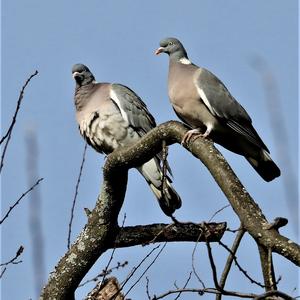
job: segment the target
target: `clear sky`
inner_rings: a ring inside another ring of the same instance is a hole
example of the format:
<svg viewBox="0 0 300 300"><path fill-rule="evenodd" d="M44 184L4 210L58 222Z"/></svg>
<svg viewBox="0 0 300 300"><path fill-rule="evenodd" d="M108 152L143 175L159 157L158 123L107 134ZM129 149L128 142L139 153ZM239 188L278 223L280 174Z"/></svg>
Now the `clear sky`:
<svg viewBox="0 0 300 300"><path fill-rule="evenodd" d="M1 116L2 134L9 127L20 89L29 75L38 69L39 73L28 86L6 158L2 176L2 216L9 207L28 187L26 134L32 129L36 134L38 147L38 175L46 179L40 184L41 218L44 241L46 277L66 250L69 216L84 145L78 131L73 106L74 83L71 74L71 67L75 62L88 65L98 81L117 82L127 85L139 94L159 123L176 118L168 100L167 91L168 58L163 55L156 57L154 51L163 37L172 36L179 38L185 46L192 61L214 72L249 113L258 132L271 151L271 156L280 166L283 176L270 183L264 182L244 159L219 147L238 176L270 221L279 216L291 217L283 187L286 165L282 164L276 148L279 137L272 130L270 119L272 108L267 104L261 75L253 66L253 60L258 57L266 62L278 84L280 107L287 131L288 145L283 145L284 155L291 159L295 175L298 167L298 0L229 0L225 1L207 0L181 1L176 0L154 1L127 0L117 1L64 1L11 0L2 2L2 97ZM227 204L227 200L203 165L180 146L176 145L170 148L169 160L174 174L174 184L183 201L183 207L175 214L179 220L200 222L209 219L215 211ZM25 248L21 264L9 266L2 281L2 299L36 299L32 262L33 252L29 227L30 198L25 198L2 226L2 262L11 259L21 243ZM193 243L167 244L158 262L148 272L151 292L157 294L174 288L174 281L182 287L191 269ZM170 221L160 210L150 190L138 172L131 170L126 199L120 215L120 221L126 212L126 225L145 224ZM101 168L105 158L89 148L76 206L72 239L74 240L86 222L84 207L93 208L102 182ZM257 247L247 235L238 254L240 261L253 277L262 282ZM127 259L130 265L115 274L121 282L152 247L140 247L117 249L112 266ZM275 254L276 276L283 275L278 288L295 296L300 294L299 290L291 292L297 285L297 269ZM208 287L213 285L204 245L199 245L196 256L198 272ZM245 292L260 291L234 269L229 279L228 287ZM231 229L240 223L230 207L215 217L219 221L227 221ZM133 299L146 299L144 278L129 296ZM87 279L103 270L109 256L109 251L95 264ZM227 254L215 247L217 267L220 275ZM295 240L296 236L292 223L281 230L283 234ZM80 300L93 287L93 283L77 290L77 296ZM224 242L230 244L234 236L227 232ZM297 212L298 199L288 199ZM193 278L188 286L197 287L198 281ZM188 299L198 299L196 295L190 295Z"/></svg>

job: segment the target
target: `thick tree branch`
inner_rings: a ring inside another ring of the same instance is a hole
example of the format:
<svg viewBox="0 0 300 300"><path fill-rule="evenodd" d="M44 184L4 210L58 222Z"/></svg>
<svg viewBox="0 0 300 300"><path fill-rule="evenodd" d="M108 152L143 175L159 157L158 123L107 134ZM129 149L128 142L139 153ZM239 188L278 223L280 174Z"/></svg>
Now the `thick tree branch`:
<svg viewBox="0 0 300 300"><path fill-rule="evenodd" d="M202 241L216 242L221 239L226 229L226 222L221 223L210 223L204 224L202 223L198 224L192 223L160 224L145 225L128 227L120 228L120 231L116 237L116 239L111 247L116 247L116 248L147 244L151 242L184 242L182 241L191 242ZM199 240L199 235L201 232L200 238Z"/></svg>
<svg viewBox="0 0 300 300"><path fill-rule="evenodd" d="M95 207L88 219L88 223L74 244L57 265L42 293L40 300L45 299L54 299L58 300L67 299L74 300L74 291L84 276L99 257L114 241L118 231L117 218L124 199L127 181L127 172L129 168L136 167L151 159L154 155L162 150L162 140L166 141L167 145L180 142L187 129L182 123L170 121L155 128L133 146L119 149L108 156L103 170L104 180L100 197L98 199ZM240 219L243 226L260 245L282 255L297 265L300 265L300 246L280 234L274 229L264 229L268 222L260 209L240 182L224 158L211 142L202 138L199 138L186 147L193 155L200 159L209 170L229 201L234 210Z"/></svg>

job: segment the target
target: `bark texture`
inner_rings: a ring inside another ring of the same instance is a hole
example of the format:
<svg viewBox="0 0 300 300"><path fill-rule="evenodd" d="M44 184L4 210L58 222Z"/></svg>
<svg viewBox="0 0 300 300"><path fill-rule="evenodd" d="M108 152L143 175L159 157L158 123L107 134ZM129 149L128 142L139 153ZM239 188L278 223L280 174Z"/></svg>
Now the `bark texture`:
<svg viewBox="0 0 300 300"><path fill-rule="evenodd" d="M138 166L147 161L162 150L162 141L165 140L167 145L181 142L183 135L187 132L187 128L179 122L169 121L153 129L136 144L130 147L123 148L114 152L108 156L103 170L104 180L101 193L97 200L95 207L89 216L87 224L70 249L58 263L51 275L41 295L40 299L70 300L74 299L74 292L82 279L102 253L114 245L122 247L146 243L150 237L156 237L156 241L166 241L169 236L168 231L163 234L155 235L164 225L152 225L152 233L140 230L141 238L137 238L137 243L129 235L139 228L124 229L120 230L117 224L117 218L125 196L128 169ZM225 195L240 220L243 227L255 240L259 245L283 256L295 264L300 266L300 247L294 242L283 236L275 229L268 226L268 222L259 207L243 186L222 155L209 140L199 138L185 147L206 166ZM172 240L180 241L179 235ZM170 231L172 227L166 230Z"/></svg>

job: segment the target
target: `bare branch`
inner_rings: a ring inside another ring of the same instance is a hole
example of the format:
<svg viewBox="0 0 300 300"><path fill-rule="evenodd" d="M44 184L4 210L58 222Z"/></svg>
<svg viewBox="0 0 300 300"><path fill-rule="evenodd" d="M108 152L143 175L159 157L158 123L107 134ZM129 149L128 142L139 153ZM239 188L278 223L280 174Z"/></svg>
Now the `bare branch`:
<svg viewBox="0 0 300 300"><path fill-rule="evenodd" d="M224 206L215 212L209 220L208 223L212 221L215 216L228 207L230 207L230 204L228 204Z"/></svg>
<svg viewBox="0 0 300 300"><path fill-rule="evenodd" d="M150 268L156 261L164 249L167 243L166 241L163 246L159 251L152 261L144 271L135 282L129 289L126 293L125 295L126 297L129 293L136 285L142 278Z"/></svg>
<svg viewBox="0 0 300 300"><path fill-rule="evenodd" d="M258 246L258 250L259 250L262 272L264 279L265 287L266 291L273 291L277 290L275 273L274 270L271 249L267 249L259 245Z"/></svg>
<svg viewBox="0 0 300 300"><path fill-rule="evenodd" d="M16 261L21 254L23 253L24 249L25 248L21 245L18 249L15 256L7 262L3 263L0 264L1 267L6 266L10 264L18 264L22 262L23 261Z"/></svg>
<svg viewBox="0 0 300 300"><path fill-rule="evenodd" d="M214 288L196 289L198 288L184 288L186 289L181 289L171 290L165 293L158 296L155 296L151 299L153 300L157 300L162 299L172 294L183 293L196 293L202 296L206 293L211 294L220 294L221 292ZM244 298L248 298L252 299L257 296L256 294L248 293L243 293L231 291L227 291L229 295L233 297Z"/></svg>
<svg viewBox="0 0 300 300"><path fill-rule="evenodd" d="M6 218L8 218L9 215L14 208L18 205L21 200L37 186L44 178L39 178L41 179L38 179L36 183L32 186L25 192L21 195L17 201L11 206L5 215L0 221L0 225L4 222Z"/></svg>
<svg viewBox="0 0 300 300"><path fill-rule="evenodd" d="M131 226L121 228L114 242L116 248L133 246L142 244L143 245L148 244L149 242L153 243L162 242L174 242L183 241L187 242L204 241L216 242L221 239L226 228L226 222L221 223L207 223L204 225L203 223L197 224L194 223L158 224ZM113 245L109 246L113 248Z"/></svg>
<svg viewBox="0 0 300 300"><path fill-rule="evenodd" d="M219 244L228 251L231 255L235 263L239 270L243 273L245 277L249 279L250 282L255 284L263 288L266 286L255 280L251 277L248 274L246 270L242 268L240 264L238 263L237 258L230 248L226 245L220 241L219 240Z"/></svg>
<svg viewBox="0 0 300 300"><path fill-rule="evenodd" d="M18 249L15 256L7 262L3 263L0 264L0 267L4 267L1 272L0 275L0 280L6 271L7 269L7 267L10 263L11 264L18 264L23 262L21 260L17 261L18 257L23 253L24 249L25 248L21 245Z"/></svg>
<svg viewBox="0 0 300 300"><path fill-rule="evenodd" d="M82 279L95 262L112 244L118 232L117 217L123 203L126 188L128 168L137 167L148 161L155 155L161 151L163 138L168 145L181 142L183 135L187 132L187 128L179 122L171 121L160 125L152 130L140 139L136 144L116 150L107 157L103 171L103 186L95 207L88 218L88 222L74 244L57 265L41 295L40 300L53 298L57 300L74 299L74 292ZM229 201L234 210L240 219L243 226L258 243L285 257L295 264L300 265L300 246L280 234L274 229L267 230L264 227L268 222L258 206L247 192L221 154L208 139L198 138L191 144L186 146L190 152L201 160L209 170Z"/></svg>
<svg viewBox="0 0 300 300"><path fill-rule="evenodd" d="M203 232L200 232L200 233L193 249L192 254L192 269L194 274L198 280L201 285L202 285L203 289L205 288L205 284L204 283L198 274L195 267L195 254L197 247L198 244L200 240L201 236L202 234L203 236ZM205 241L207 241L206 238Z"/></svg>
<svg viewBox="0 0 300 300"><path fill-rule="evenodd" d="M25 89L29 83L32 78L38 74L38 71L35 71L26 81L21 90L19 96L17 103L16 109L11 123L8 130L7 130L6 134L2 137L0 141L0 145L6 140L1 157L0 168L0 174L1 172L4 164L4 160L8 145L9 141L10 141L13 129L16 122L17 116L20 108L21 102L23 98Z"/></svg>
<svg viewBox="0 0 300 300"><path fill-rule="evenodd" d="M80 169L76 185L75 190L75 192L72 204L70 222L69 220L68 231L67 248L70 249L72 225L74 215L74 211L77 198L78 194L79 186L81 179L83 168L85 160L86 153L87 147L87 142L84 147Z"/></svg>
<svg viewBox="0 0 300 300"><path fill-rule="evenodd" d="M192 271L191 273L190 271L189 276L186 281L182 289L185 289L191 278L192 274ZM179 292L175 299L174 300L180 299L179 298L182 293L183 292Z"/></svg>
<svg viewBox="0 0 300 300"><path fill-rule="evenodd" d="M245 231L242 227L239 228L242 230L239 230L235 239L232 246L231 251L228 257L222 274L219 282L219 286L223 289L224 289L227 277L231 268L232 264L233 261L238 248L242 239L244 235ZM220 293L216 296L216 300L220 300L222 298Z"/></svg>
<svg viewBox="0 0 300 300"><path fill-rule="evenodd" d="M100 284L100 287L104 282L105 278L110 264L114 256L115 250L116 250L116 246L114 245L113 249L107 264L104 270L104 275ZM124 214L124 215L121 228L123 228L125 223L126 218L126 214Z"/></svg>
<svg viewBox="0 0 300 300"><path fill-rule="evenodd" d="M273 291L269 291L257 296L252 299L255 300L261 300L268 299L268 297L275 296L281 297L281 299L290 300L294 300L295 298L288 295L280 291L274 290L276 291L271 290Z"/></svg>

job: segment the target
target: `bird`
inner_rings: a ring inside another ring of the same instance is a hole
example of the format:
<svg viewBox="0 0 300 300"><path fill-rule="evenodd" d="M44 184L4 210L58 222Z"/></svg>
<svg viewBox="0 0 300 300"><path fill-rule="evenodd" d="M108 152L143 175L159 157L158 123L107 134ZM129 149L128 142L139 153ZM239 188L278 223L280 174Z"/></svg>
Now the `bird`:
<svg viewBox="0 0 300 300"><path fill-rule="evenodd" d="M218 77L208 70L193 64L189 58L183 44L176 38L171 37L160 40L159 48L155 51L155 54L165 53L169 55L168 92L170 101L176 114L190 129L184 136L182 140L182 144L187 144L191 141L200 136L211 139L212 141L237 154L244 156L249 163L264 180L268 182L280 176L280 170L270 156L270 152L258 134L252 124L252 120L246 111L231 94Z"/></svg>
<svg viewBox="0 0 300 300"><path fill-rule="evenodd" d="M83 64L75 64L72 68L72 75L76 83L74 98L77 122L79 126L80 133L87 143L99 153L108 154L119 148L136 143L139 139L156 126L155 120L140 97L132 90L128 87L119 83L96 82L95 78L89 68ZM163 212L168 216L172 216L176 209L181 208L181 198L172 186L170 176L163 176L161 163L162 157L160 153L147 162L137 168L147 182L156 197ZM167 162L168 174L172 172Z"/></svg>

